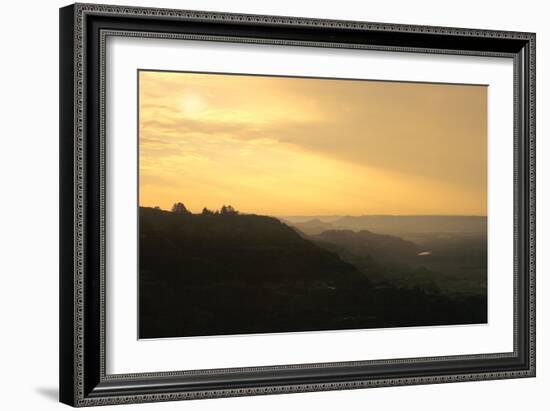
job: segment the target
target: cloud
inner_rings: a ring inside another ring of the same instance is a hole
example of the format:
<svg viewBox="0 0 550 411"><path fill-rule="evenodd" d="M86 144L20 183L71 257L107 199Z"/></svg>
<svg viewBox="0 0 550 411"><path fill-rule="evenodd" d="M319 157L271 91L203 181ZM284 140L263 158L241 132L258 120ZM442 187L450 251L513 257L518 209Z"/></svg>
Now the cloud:
<svg viewBox="0 0 550 411"><path fill-rule="evenodd" d="M303 168L310 167L337 175L343 168L360 174L352 183L363 188L360 179L377 169L377 179L409 193L403 184L417 185L418 195L447 196L463 203L483 214L486 202L486 87L354 81L313 80L285 78L141 72L140 89L140 153L150 164L149 173L177 172L181 175L198 175L207 184L204 173L211 173L218 182L224 167L229 168L227 184L245 192L251 184L259 190L260 176L263 184L275 184L282 191L284 184L290 185L309 173ZM395 207L403 198L389 196L384 202ZM314 178L327 179L327 175L309 175L311 187L319 183ZM256 182L247 185L248 173L253 173ZM379 187L379 182L369 181L368 187ZM428 187L438 187L438 192L427 192ZM295 167L294 175L287 173L289 167ZM332 188L331 192L336 194L341 188ZM331 183L346 184L345 179ZM286 169L279 167L277 162L282 162Z"/></svg>

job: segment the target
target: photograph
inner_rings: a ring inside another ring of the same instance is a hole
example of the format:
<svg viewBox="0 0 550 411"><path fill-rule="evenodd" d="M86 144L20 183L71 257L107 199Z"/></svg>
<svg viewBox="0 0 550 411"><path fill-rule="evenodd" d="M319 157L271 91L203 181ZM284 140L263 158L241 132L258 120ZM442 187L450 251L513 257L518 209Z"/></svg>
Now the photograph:
<svg viewBox="0 0 550 411"><path fill-rule="evenodd" d="M487 199L487 85L281 76L257 74L162 71L138 69L138 260L138 339L148 339L203 336L487 324Z"/></svg>
<svg viewBox="0 0 550 411"><path fill-rule="evenodd" d="M49 102L34 121L16 121L15 136L24 124L41 130L28 135L51 150L44 127L49 120L59 131L58 154L34 149L49 164L58 157L58 200L48 201L29 187L55 194L47 185L33 181L46 174L27 169L32 184L18 184L29 198L7 208L24 211L10 240L29 236L19 223L36 217L45 222L44 206L58 208L59 223L40 244L52 244L51 233L59 232L58 251L44 254L59 266L59 280L48 294L35 280L41 303L38 312L46 314L44 296L59 295L57 320L29 329L34 336L53 330L59 365L55 374L60 402L74 407L124 405L249 396L252 409L265 409L261 396L280 410L275 394L311 393L297 396L277 395L292 408L330 409L345 406L347 397L320 392L346 389L351 402L392 409L424 402L426 389L435 404L448 402L449 390L467 390L452 397L467 398L491 410L497 397L506 409L516 409L545 382L537 378L536 329L536 215L536 60L542 55L535 37L546 29L541 12L529 20L532 6L494 13L494 6L474 13L467 6L445 13L428 6L338 7L331 10L293 2L293 9L262 7L252 2L249 10L223 5L183 9L145 5L60 4L58 38L59 61L51 67L59 81L36 75L25 77L59 88L58 116L51 113L55 105ZM37 260L40 280L45 257L15 259L18 267ZM14 106L26 94L15 86ZM524 386L523 393L501 387ZM50 100L55 91L36 94ZM384 388L364 395L359 389ZM23 162L10 152L7 161Z"/></svg>

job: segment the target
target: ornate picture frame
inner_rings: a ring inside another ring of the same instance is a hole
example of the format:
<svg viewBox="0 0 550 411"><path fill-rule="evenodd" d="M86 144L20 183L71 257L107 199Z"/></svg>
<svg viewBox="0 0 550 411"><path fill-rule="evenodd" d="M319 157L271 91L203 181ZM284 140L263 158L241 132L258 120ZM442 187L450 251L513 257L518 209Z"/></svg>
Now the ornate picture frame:
<svg viewBox="0 0 550 411"><path fill-rule="evenodd" d="M60 401L73 406L86 406L313 391L529 377L535 377L535 34L531 33L268 16L86 4L75 4L60 9L60 348ZM348 361L223 368L191 369L136 373L111 374L107 372L106 315L106 257L105 233L108 228L105 206L106 190L106 94L109 84L106 62L106 43L109 37L125 37L226 42L234 44L254 44L443 55L510 59L513 63L513 164L514 216L510 223L514 230L513 282L513 351L503 352L388 359L384 358Z"/></svg>

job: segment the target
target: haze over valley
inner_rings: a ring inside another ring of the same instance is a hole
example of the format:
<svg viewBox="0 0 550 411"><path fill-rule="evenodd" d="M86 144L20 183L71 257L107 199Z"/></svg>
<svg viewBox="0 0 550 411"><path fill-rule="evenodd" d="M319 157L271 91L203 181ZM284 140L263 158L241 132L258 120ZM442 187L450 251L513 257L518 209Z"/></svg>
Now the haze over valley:
<svg viewBox="0 0 550 411"><path fill-rule="evenodd" d="M487 245L487 216L415 216L365 215L363 216L342 216L284 217L280 219L317 244L338 254L343 259L366 271L375 267L379 270L371 270L371 280L406 287L420 287L443 293L464 293L486 294ZM380 270L382 264L385 270Z"/></svg>

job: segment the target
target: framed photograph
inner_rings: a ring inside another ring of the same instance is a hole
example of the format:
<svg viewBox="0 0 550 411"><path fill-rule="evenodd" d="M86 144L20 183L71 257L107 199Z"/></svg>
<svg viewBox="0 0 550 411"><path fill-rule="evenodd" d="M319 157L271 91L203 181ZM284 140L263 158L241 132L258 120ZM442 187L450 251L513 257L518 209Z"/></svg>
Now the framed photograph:
<svg viewBox="0 0 550 411"><path fill-rule="evenodd" d="M60 251L60 400L68 405L83 406L526 377L535 377L535 34L531 33L82 4L60 9Z"/></svg>

